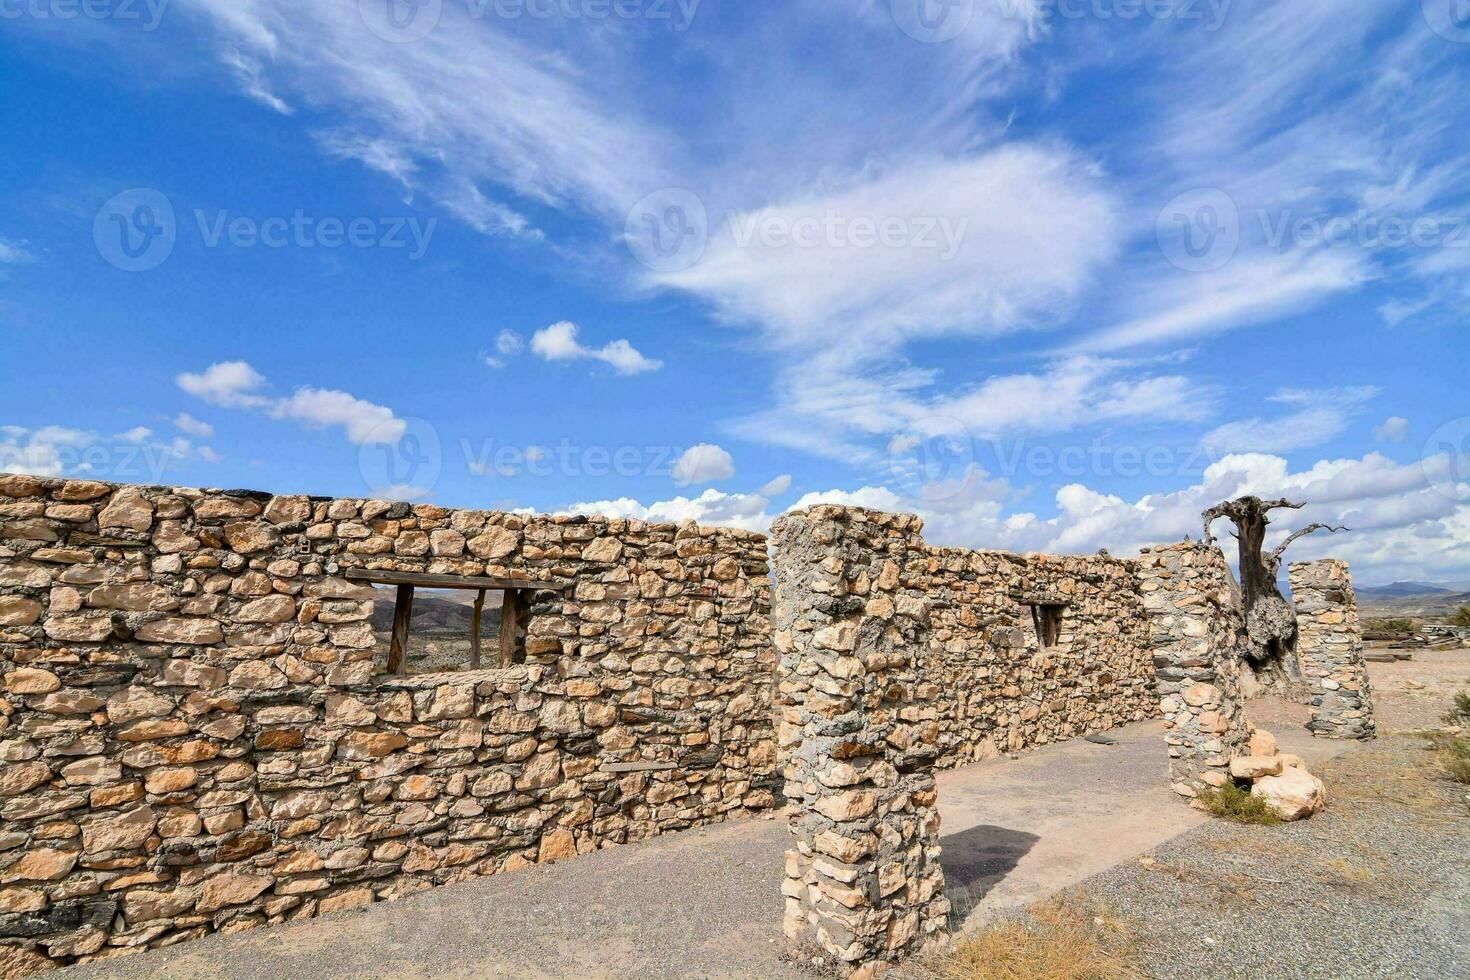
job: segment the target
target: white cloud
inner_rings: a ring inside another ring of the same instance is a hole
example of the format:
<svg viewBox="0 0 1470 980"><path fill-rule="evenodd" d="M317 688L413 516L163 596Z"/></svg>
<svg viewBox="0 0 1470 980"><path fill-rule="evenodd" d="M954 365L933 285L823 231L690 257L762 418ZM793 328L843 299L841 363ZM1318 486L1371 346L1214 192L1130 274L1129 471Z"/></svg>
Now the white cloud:
<svg viewBox="0 0 1470 980"><path fill-rule="evenodd" d="M1402 442L1408 437L1411 427L1409 420L1398 416L1394 416L1387 419L1380 425L1374 428L1373 433L1375 439L1381 442Z"/></svg>
<svg viewBox="0 0 1470 980"><path fill-rule="evenodd" d="M182 431L190 435L201 438L212 438L215 433L214 427L210 424L195 418L186 412L181 412L174 420L174 425Z"/></svg>
<svg viewBox="0 0 1470 980"><path fill-rule="evenodd" d="M1221 425L1203 437L1202 444L1213 451L1223 453L1286 452L1322 444L1345 432L1353 417L1363 412L1364 404L1379 395L1379 389L1370 386L1315 390L1283 389L1270 398L1272 402L1295 407L1295 411L1269 420L1258 417Z"/></svg>
<svg viewBox="0 0 1470 980"><path fill-rule="evenodd" d="M43 476L59 476L69 472L85 472L89 466L80 459L80 450L97 443L99 436L94 432L57 426L47 426L33 430L18 426L6 426L0 429L0 472L15 472Z"/></svg>
<svg viewBox="0 0 1470 980"><path fill-rule="evenodd" d="M366 401L343 391L304 386L288 397L272 398L260 393L266 385L266 378L245 361L215 363L201 373L182 373L175 379L182 390L211 404L228 407L262 410L272 418L294 421L312 427L341 427L353 444L393 443L402 437L407 425L389 408ZM202 424L184 414L175 422L184 428L183 419L197 426Z"/></svg>
<svg viewBox="0 0 1470 980"><path fill-rule="evenodd" d="M391 409L365 401L339 390L313 388L308 386L297 390L291 397L279 400L270 409L271 417L294 420L316 427L342 426L353 444L376 443L396 444L406 430L406 423L396 417Z"/></svg>
<svg viewBox="0 0 1470 980"><path fill-rule="evenodd" d="M570 321L563 321L534 332L530 345L532 352L548 361L563 361L581 359L594 359L608 364L621 374L630 375L657 370L663 366L661 361L648 358L633 348L627 340L619 339L595 349L584 346L577 340L578 326Z"/></svg>
<svg viewBox="0 0 1470 980"><path fill-rule="evenodd" d="M117 434L114 438L124 442L139 444L148 440L153 434L149 428L142 426L137 426L129 430Z"/></svg>
<svg viewBox="0 0 1470 980"><path fill-rule="evenodd" d="M687 449L674 464L672 474L676 485L683 486L713 482L729 478L735 474L735 467L731 455L717 444L699 444Z"/></svg>
<svg viewBox="0 0 1470 980"><path fill-rule="evenodd" d="M423 191L486 234L538 234L507 198L618 217L650 187L666 185L658 163L669 141L660 131L615 103L622 86L604 84L604 74L582 59L550 54L514 35L502 19L476 16L463 4L445 3L436 29L413 43L390 43L368 31L356 3L297 4L278 0L188 0L188 6L207 15L224 38L220 55L247 95L279 112L290 112L288 101L311 105L336 124L316 139L332 156L354 158L400 183Z"/></svg>
<svg viewBox="0 0 1470 980"><path fill-rule="evenodd" d="M1353 290L1373 276L1364 257L1353 251L1271 253L1241 257L1212 273L1194 273L1171 270L1161 276L1138 284L1136 306L1145 312L1083 340L1076 349L1088 351L1118 350L1148 344L1176 343L1236 328L1263 323L1307 308L1336 293Z"/></svg>
<svg viewBox="0 0 1470 980"><path fill-rule="evenodd" d="M507 329L502 329L497 335L495 342L495 348L497 356L488 354L482 355L483 361L487 366L497 369L503 368L506 363L504 359L520 353L525 347L524 338L517 332Z"/></svg>
<svg viewBox="0 0 1470 980"><path fill-rule="evenodd" d="M182 390L210 404L225 407L260 407L268 404L268 399L257 393L267 380L245 361L217 362L201 373L180 373L175 381Z"/></svg>
<svg viewBox="0 0 1470 980"><path fill-rule="evenodd" d="M1219 502L1246 494L1302 500L1308 505L1301 511L1279 513L1267 543L1275 544L1293 529L1314 522L1351 527L1350 533L1309 536L1293 545L1287 560L1335 556L1350 561L1360 584L1410 578L1450 578L1470 574L1470 484L1456 481L1448 459L1442 455L1402 465L1375 452L1358 459L1329 459L1295 472L1280 456L1254 453L1227 456L1210 465L1195 484L1180 490L1130 500L1076 483L1059 488L1054 497L1056 515L1047 519L1030 512L1008 512L1005 501L1009 494L1002 480L973 479L958 487L921 487L902 493L886 485L807 493L790 510L826 503L918 514L925 519L925 539L930 545L1088 555L1104 548L1123 558L1145 547L1201 536L1201 512ZM765 494L727 494L708 489L702 496L643 504L631 499L573 504L564 513L595 513L662 521L693 521L765 531L775 516ZM1222 544L1231 539L1219 529Z"/></svg>
<svg viewBox="0 0 1470 980"><path fill-rule="evenodd" d="M613 517L633 518L652 522L681 523L692 521L707 526L734 527L757 531L767 531L773 517L768 513L769 501L759 494L732 494L708 489L695 499L681 496L669 500L655 502L646 506L631 498L575 503L559 513L572 514L596 514Z"/></svg>
<svg viewBox="0 0 1470 980"><path fill-rule="evenodd" d="M1061 358L1032 371L992 376L938 393L935 373L898 364L844 365L814 354L783 374L777 385L777 407L737 421L730 429L741 437L776 443L837 460L870 464L902 453L904 439L916 446L920 439L943 433L984 440L1031 433L1061 433L1117 422L1165 423L1202 421L1213 412L1220 394L1213 385L1177 374L1157 372L1150 362L1080 356Z"/></svg>
<svg viewBox="0 0 1470 980"><path fill-rule="evenodd" d="M30 261L33 257L20 246L0 238L0 264L18 264Z"/></svg>
<svg viewBox="0 0 1470 980"><path fill-rule="evenodd" d="M1014 144L964 159L907 162L832 192L802 194L770 207L711 218L711 238L703 258L687 269L653 277L652 282L709 297L731 315L758 321L782 344L813 345L838 339L856 354L888 350L907 338L1013 329L1065 306L1117 250L1119 230L1114 203L1091 163L1063 147ZM859 221L880 228L896 221L893 245L857 233Z"/></svg>
<svg viewBox="0 0 1470 980"><path fill-rule="evenodd" d="M784 474L774 478L759 489L758 494L765 497L774 497L783 494L790 488L792 481L792 475Z"/></svg>
<svg viewBox="0 0 1470 980"><path fill-rule="evenodd" d="M141 425L105 438L97 432L53 425L34 428L9 425L0 427L0 472L22 472L42 476L85 476L127 483L163 483L171 471L194 459L217 463L220 458L210 447L193 445L190 440L180 437L165 441L155 440L152 431Z"/></svg>

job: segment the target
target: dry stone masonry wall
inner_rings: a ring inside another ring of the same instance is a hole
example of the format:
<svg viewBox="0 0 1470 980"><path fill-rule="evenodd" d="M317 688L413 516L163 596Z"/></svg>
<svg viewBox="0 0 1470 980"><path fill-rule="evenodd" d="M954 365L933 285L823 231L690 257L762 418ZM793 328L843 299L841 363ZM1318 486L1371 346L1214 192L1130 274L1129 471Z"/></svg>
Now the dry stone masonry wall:
<svg viewBox="0 0 1470 980"><path fill-rule="evenodd" d="M772 807L775 759L765 539L750 533L604 519L529 517L362 500L334 500L0 476L0 954L29 969L313 915ZM352 568L516 577L544 584L532 595L525 664L494 670L391 678L373 673L372 590L343 577Z"/></svg>
<svg viewBox="0 0 1470 980"><path fill-rule="evenodd" d="M1313 710L1309 730L1319 737L1346 739L1368 739L1374 737L1375 725L1356 602L1348 566L1343 561L1329 560L1292 563L1289 568L1290 587L1298 619L1297 651L1303 682L1308 689Z"/></svg>
<svg viewBox="0 0 1470 980"><path fill-rule="evenodd" d="M318 914L771 808L784 792L793 802L785 881L787 937L806 954L861 971L905 957L943 934L948 906L940 867L934 770L1165 714L1174 786L1184 796L1224 781L1245 737L1238 685L1243 624L1231 576L1219 549L1183 544L1151 550L1135 561L928 548L918 518L830 506L786 516L774 528L775 610L761 534L590 517L537 517L375 501L107 484L0 474L0 961L6 970L55 966ZM348 577L351 569L530 579L523 664L488 670L387 677L374 666L373 604L392 598ZM1313 730L1346 738L1373 732L1350 580L1341 562L1293 566L1304 669L1321 694Z"/></svg>
<svg viewBox="0 0 1470 980"><path fill-rule="evenodd" d="M938 683L939 765L948 768L1028 747L1074 738L1156 716L1158 709L1148 623L1131 562L1105 557L1026 555L956 549L931 549L926 593L931 598L933 624L926 676ZM1047 605L1059 609L1060 629L1056 644L1048 648L1038 634L1036 610Z"/></svg>
<svg viewBox="0 0 1470 980"><path fill-rule="evenodd" d="M786 897L785 934L797 955L827 966L842 965L856 972L900 959L942 936L949 908L943 885L934 761L938 753L935 705L940 691L924 670L930 611L926 595L928 559L916 517L823 506L783 517L775 524L773 637L779 653L779 741L783 750L792 848L787 852L783 893Z"/></svg>
<svg viewBox="0 0 1470 980"><path fill-rule="evenodd" d="M1241 714L1239 683L1245 626L1237 591L1221 549L1187 542L1144 551L1136 564L1143 604L1148 614L1161 711L1166 723L1171 783L1178 794L1192 798L1203 785L1222 786L1230 779L1229 764L1250 736Z"/></svg>

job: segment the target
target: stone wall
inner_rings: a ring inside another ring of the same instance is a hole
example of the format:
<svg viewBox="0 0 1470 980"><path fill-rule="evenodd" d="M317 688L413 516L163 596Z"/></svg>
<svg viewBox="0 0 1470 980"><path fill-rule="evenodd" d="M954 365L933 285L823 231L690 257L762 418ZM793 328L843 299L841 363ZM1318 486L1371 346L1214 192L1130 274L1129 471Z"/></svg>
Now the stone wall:
<svg viewBox="0 0 1470 980"><path fill-rule="evenodd" d="M395 504L0 476L0 955L26 966L57 964L298 918L634 840L772 806L775 758L765 538L744 532L580 517L551 518ZM374 674L370 591L342 577L351 567L511 577L545 583L533 596L524 664L505 669L393 678Z"/></svg>
<svg viewBox="0 0 1470 980"><path fill-rule="evenodd" d="M935 708L940 688L927 674L929 560L917 518L822 505L780 518L773 529L775 593L772 634L779 653L779 740L783 754L792 844L785 861L785 935L795 955L823 966L865 972L916 951L943 934L948 911L940 863L939 820L933 764L938 752Z"/></svg>
<svg viewBox="0 0 1470 980"><path fill-rule="evenodd" d="M1077 737L1158 715L1149 627L1132 562L1106 557L1065 557L932 548L926 592L931 602L933 625L926 677L940 685L936 704L941 768L962 765L999 754ZM1063 606L1059 643L1044 648L1031 609L1038 604Z"/></svg>
<svg viewBox="0 0 1470 980"><path fill-rule="evenodd" d="M1363 655L1362 635L1350 573L1346 562L1330 560L1292 563L1289 567L1289 579L1298 621L1297 653L1302 677L1313 710L1308 729L1321 738L1367 739L1375 736L1370 684Z"/></svg>
<svg viewBox="0 0 1470 980"><path fill-rule="evenodd" d="M1229 780L1229 763L1250 736L1241 715L1240 678L1245 626L1239 594L1220 548L1185 542L1144 551L1136 564L1143 604L1148 613L1154 661L1170 759L1170 778L1176 793L1192 798L1203 785L1221 786Z"/></svg>

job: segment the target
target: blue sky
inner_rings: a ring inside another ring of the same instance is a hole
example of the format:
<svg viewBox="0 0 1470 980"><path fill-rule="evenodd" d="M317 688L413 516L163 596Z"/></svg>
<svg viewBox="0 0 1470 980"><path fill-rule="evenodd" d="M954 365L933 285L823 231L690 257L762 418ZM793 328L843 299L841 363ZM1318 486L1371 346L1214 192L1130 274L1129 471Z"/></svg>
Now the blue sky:
<svg viewBox="0 0 1470 980"><path fill-rule="evenodd" d="M0 468L121 480L424 499L449 505L583 511L761 527L790 506L824 499L921 512L937 544L1114 554L1197 531L1200 510L1248 491L1310 500L1298 519L1350 524L1353 534L1301 541L1292 554L1346 556L1364 581L1470 578L1470 420L1464 319L1470 308L1470 11L1463 0L1388 3L1359 0L795 0L780 5L686 0L89 0L0 0L0 332Z"/></svg>

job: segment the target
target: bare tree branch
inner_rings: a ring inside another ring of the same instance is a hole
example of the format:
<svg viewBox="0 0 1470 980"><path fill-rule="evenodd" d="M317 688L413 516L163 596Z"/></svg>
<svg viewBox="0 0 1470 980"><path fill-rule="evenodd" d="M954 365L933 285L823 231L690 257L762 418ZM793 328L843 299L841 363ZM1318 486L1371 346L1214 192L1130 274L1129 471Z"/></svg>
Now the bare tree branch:
<svg viewBox="0 0 1470 980"><path fill-rule="evenodd" d="M1334 526L1318 523L1314 523L1292 533L1276 548L1265 559L1268 568L1273 575L1279 570L1279 566L1286 549L1296 540L1317 531L1325 530L1334 533L1351 530L1345 526Z"/></svg>

